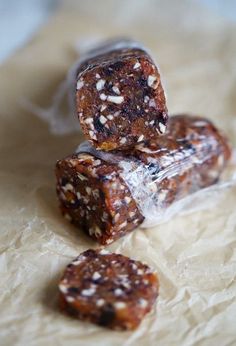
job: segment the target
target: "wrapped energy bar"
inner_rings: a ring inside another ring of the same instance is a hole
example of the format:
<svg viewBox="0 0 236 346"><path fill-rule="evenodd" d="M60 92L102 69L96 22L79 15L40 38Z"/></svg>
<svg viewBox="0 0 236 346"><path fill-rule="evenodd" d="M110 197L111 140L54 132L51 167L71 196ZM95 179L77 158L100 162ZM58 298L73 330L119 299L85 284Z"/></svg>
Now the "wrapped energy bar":
<svg viewBox="0 0 236 346"><path fill-rule="evenodd" d="M138 326L144 317L152 308L158 296L159 284L157 276L148 266L138 261L133 260L120 254L109 253L105 250L87 250L81 254L67 266L59 285L60 295L60 306L63 311L79 319L90 321L99 325L113 329L126 330L133 330Z"/></svg>
<svg viewBox="0 0 236 346"><path fill-rule="evenodd" d="M121 41L113 41L91 51L79 64L77 68L77 86L76 97L77 111L81 126L84 133L88 140L98 149L102 149L106 151L117 149L123 149L133 146L138 142L142 142L146 140L156 140L159 136L165 132L167 120L167 110L165 96L160 77L159 70L150 56L147 51L135 42L127 40Z"/></svg>
<svg viewBox="0 0 236 346"><path fill-rule="evenodd" d="M77 153L57 162L56 168L57 184L57 191L63 214L75 224L81 228L101 244L108 244L131 231L144 222L154 224L159 222L165 210L175 202L192 193L217 182L231 155L231 151L227 141L218 129L209 121L203 118L184 115L170 117L168 128L165 135L160 137L154 142L148 144L142 143L137 145L132 149L124 152L108 153L96 150L86 143L81 146Z"/></svg>

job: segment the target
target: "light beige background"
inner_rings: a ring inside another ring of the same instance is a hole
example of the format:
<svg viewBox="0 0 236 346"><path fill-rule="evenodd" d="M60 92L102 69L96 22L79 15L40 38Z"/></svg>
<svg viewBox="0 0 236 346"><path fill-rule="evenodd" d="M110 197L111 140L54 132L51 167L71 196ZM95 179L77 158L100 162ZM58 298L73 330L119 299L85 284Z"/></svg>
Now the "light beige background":
<svg viewBox="0 0 236 346"><path fill-rule="evenodd" d="M77 134L61 136L52 135L47 124L22 107L22 100L27 99L42 106L49 106L56 87L75 58L74 46L78 39L91 36L129 35L141 41L151 49L160 66L167 92L170 112L190 112L210 117L225 131L236 146L236 94L236 26L202 8L196 1L100 1L79 1L74 5L68 2L37 35L28 46L21 50L0 68L0 245L1 249L0 344L5 345L155 345L207 346L214 345L228 346L236 344L236 284L235 280L236 268L236 187L220 192L215 204L209 209L183 217L176 217L170 222L148 230L138 230L112 245L110 249L144 261L153 266L160 275L161 288L158 303L136 332L113 332L63 316L57 311L57 283L64 267L72 258L87 248L96 246L78 230L68 224L59 214L55 193L54 166L57 159L71 153L82 138Z"/></svg>

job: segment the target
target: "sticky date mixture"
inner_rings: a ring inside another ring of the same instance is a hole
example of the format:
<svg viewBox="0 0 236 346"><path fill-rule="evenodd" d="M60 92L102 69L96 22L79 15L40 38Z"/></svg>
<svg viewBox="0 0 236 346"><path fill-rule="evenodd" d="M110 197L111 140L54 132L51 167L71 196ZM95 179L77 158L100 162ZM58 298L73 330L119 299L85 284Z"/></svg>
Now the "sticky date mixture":
<svg viewBox="0 0 236 346"><path fill-rule="evenodd" d="M109 253L104 250L87 250L68 265L61 280L59 285L60 295L60 306L62 310L77 318L90 321L99 325L113 329L130 330L134 329L139 325L143 318L151 309L157 298L159 285L157 275L153 273L149 267L139 261L135 261L119 254Z"/></svg>
<svg viewBox="0 0 236 346"><path fill-rule="evenodd" d="M145 140L155 140L157 137L165 132L167 121L167 110L165 96L160 77L160 73L148 53L142 49L125 47L121 49L115 49L111 44L109 48L105 53L101 53L83 62L79 67L77 73L77 89L76 93L77 105L77 111L82 129L87 139L91 141L92 145L99 149L108 150L127 148Z"/></svg>

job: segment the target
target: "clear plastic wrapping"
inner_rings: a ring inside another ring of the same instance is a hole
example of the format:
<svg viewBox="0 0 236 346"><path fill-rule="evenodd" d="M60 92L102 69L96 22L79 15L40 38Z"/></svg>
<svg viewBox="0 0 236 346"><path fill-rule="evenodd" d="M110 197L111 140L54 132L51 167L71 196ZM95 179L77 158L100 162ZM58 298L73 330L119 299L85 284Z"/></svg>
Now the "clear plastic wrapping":
<svg viewBox="0 0 236 346"><path fill-rule="evenodd" d="M87 60L92 58L100 54L103 54L107 52L111 49L111 43L113 50L124 48L139 48L148 50L138 42L124 38L119 38L105 41L101 38L95 37L89 37L77 43L76 51L80 57L79 57L69 69L65 78L57 88L53 97L51 107L44 109L26 99L22 100L23 107L27 109L48 123L51 132L55 134L62 135L80 131L80 125L76 114L75 99L77 72L82 64ZM149 56L150 52L148 52Z"/></svg>
<svg viewBox="0 0 236 346"><path fill-rule="evenodd" d="M62 66L68 65L75 40L81 40L88 35L112 35L124 32L136 36L148 44L164 69L170 95L170 109L174 111L189 110L209 116L223 129L236 147L236 99L235 95L236 77L235 41L236 37L235 11L231 9L229 3L235 6L235 2L219 2L199 1L102 1L76 1L80 11L64 9L49 21L40 33L34 36L30 42L1 66L1 115L0 119L1 183L1 207L0 211L1 229L1 290L2 294L0 324L2 345L24 345L103 346L123 346L192 345L197 346L236 345L235 321L236 309L236 249L235 245L236 187L224 188L222 181L191 195L186 208L207 209L182 217L177 217L150 230L133 232L108 247L110 251L122 254L146 263L158 272L160 280L160 296L152 311L135 332L115 332L71 319L58 312L57 285L65 266L80 253L91 247L98 248L93 241L62 219L57 207L54 182L52 178L52 166L56 159L70 153L82 140L82 135L70 136L58 138L49 133L49 126L41 126L42 122L19 107L18 98L32 97L41 105L45 104L45 96L51 93L50 85L62 76ZM233 175L233 167L225 170L227 182ZM177 26L175 18L181 18ZM68 6L72 1L63 1Z"/></svg>
<svg viewBox="0 0 236 346"><path fill-rule="evenodd" d="M230 156L230 150L227 141L215 128L211 123L204 119L185 116L177 116L170 119L169 133L168 133L154 145L139 144L131 151L124 153L119 152L113 153L98 151L87 142L81 144L76 152L87 152L109 163L118 165L120 169L120 175L128 187L141 213L145 218L142 227L150 227L166 221L176 214L183 212L185 213L194 210L204 208L204 203L210 195L218 193L222 188L226 188L235 183L235 175L216 184Z"/></svg>

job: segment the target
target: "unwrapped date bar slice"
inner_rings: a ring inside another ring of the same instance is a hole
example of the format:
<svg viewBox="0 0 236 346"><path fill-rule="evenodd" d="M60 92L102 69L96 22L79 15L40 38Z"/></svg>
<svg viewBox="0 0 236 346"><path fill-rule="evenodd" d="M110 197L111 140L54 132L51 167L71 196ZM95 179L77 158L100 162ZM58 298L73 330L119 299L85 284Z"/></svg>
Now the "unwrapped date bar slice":
<svg viewBox="0 0 236 346"><path fill-rule="evenodd" d="M128 40L107 43L99 48L94 50L84 59L79 64L77 68L77 81L76 100L78 117L83 131L88 140L98 149L108 150L127 148L145 140L156 139L165 132L167 120L167 110L165 96L160 77L159 70L150 56L145 50L136 43Z"/></svg>
<svg viewBox="0 0 236 346"><path fill-rule="evenodd" d="M154 142L147 145L143 143L128 151L112 153L97 151L92 147L87 145L82 145L77 153L57 162L56 168L57 184L57 191L60 202L62 213L75 224L81 228L101 244L109 244L134 229L144 222L159 223L164 211L175 202L192 193L217 182L231 155L231 151L227 141L218 129L209 121L203 118L184 115L170 117L167 133Z"/></svg>
<svg viewBox="0 0 236 346"><path fill-rule="evenodd" d="M139 325L145 315L150 311L154 304L158 295L159 284L157 276L149 267L139 261L135 261L122 255L108 252L104 250L87 250L81 254L67 266L59 285L60 295L60 306L63 311L68 313L76 318L89 321L99 325L113 329L126 330L133 330Z"/></svg>

